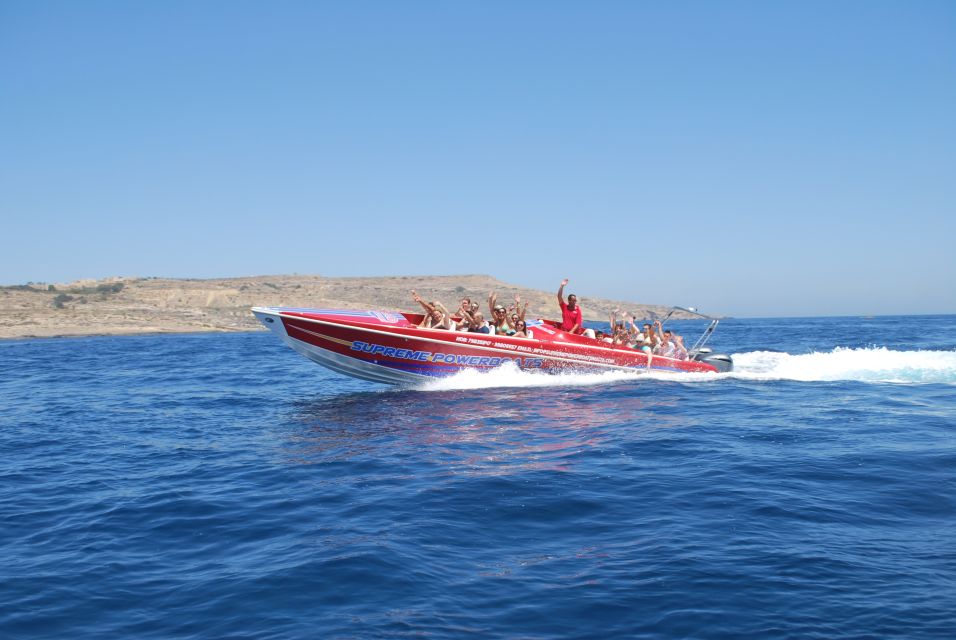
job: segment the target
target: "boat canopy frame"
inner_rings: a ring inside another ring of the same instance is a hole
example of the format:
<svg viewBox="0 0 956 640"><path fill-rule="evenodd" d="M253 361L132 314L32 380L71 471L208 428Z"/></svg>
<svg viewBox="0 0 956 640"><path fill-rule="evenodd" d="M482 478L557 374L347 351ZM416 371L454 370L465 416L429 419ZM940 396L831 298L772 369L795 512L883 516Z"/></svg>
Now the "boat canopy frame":
<svg viewBox="0 0 956 640"><path fill-rule="evenodd" d="M700 318L711 321L708 326L694 344L688 351L688 357L693 358L698 354L704 351L706 343L710 338L720 321L718 318L701 313L695 307L686 307L674 306L668 312L661 321L662 324L672 317L678 311L687 313Z"/></svg>

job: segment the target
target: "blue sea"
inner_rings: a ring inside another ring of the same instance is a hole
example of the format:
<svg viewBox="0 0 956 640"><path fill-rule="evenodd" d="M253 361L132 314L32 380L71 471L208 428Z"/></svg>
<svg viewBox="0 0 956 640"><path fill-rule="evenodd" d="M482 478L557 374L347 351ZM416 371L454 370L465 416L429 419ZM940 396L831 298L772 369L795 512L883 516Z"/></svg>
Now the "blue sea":
<svg viewBox="0 0 956 640"><path fill-rule="evenodd" d="M268 332L4 341L0 349L0 638L939 638L956 639L956 316L857 318L727 319L714 334L713 347L734 355L737 371L724 375L536 374L504 369L487 374L468 373L415 388L393 388L341 377L304 360ZM688 337L696 324L674 323Z"/></svg>

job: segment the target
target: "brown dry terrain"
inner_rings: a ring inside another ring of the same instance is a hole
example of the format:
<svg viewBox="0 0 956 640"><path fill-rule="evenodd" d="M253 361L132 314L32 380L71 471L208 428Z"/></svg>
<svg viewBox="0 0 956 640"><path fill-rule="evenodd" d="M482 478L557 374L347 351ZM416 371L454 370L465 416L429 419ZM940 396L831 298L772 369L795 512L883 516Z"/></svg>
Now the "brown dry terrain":
<svg viewBox="0 0 956 640"><path fill-rule="evenodd" d="M425 298L440 300L453 309L465 295L481 302L484 311L489 290L496 291L500 302L511 303L516 293L530 303L529 316L557 317L556 292L534 290L502 282L485 275L363 277L331 278L316 276L285 275L219 279L114 278L49 285L33 284L0 287L0 338L9 338L215 331L245 331L262 329L248 309L253 306L288 306L419 311L408 290L415 289ZM606 320L609 310L619 307L640 317L666 312L667 307L646 305L581 296L585 319Z"/></svg>

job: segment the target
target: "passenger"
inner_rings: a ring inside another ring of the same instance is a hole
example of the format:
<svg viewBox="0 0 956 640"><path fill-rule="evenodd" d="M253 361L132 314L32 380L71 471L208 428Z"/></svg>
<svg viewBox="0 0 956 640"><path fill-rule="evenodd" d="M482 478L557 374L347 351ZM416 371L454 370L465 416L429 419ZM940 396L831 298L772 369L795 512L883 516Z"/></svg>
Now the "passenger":
<svg viewBox="0 0 956 640"><path fill-rule="evenodd" d="M643 324L642 340L638 348L646 353L651 354L653 347L653 328L648 322Z"/></svg>
<svg viewBox="0 0 956 640"><path fill-rule="evenodd" d="M463 297L458 308L457 314L461 321L458 326L459 331L468 331L468 318L471 314L473 304L469 297Z"/></svg>
<svg viewBox="0 0 956 640"><path fill-rule="evenodd" d="M653 349L653 353L656 355L661 355L665 357L673 357L676 351L675 346L672 341L672 333L669 329L665 331L658 320L656 324L660 332L659 334L660 338L657 345Z"/></svg>
<svg viewBox="0 0 956 640"><path fill-rule="evenodd" d="M629 348L636 349L640 349L641 342L638 338L638 334L633 329L629 328L626 331L626 344Z"/></svg>
<svg viewBox="0 0 956 640"><path fill-rule="evenodd" d="M620 344L629 347L633 347L634 342L632 337L629 331L623 321L620 325Z"/></svg>
<svg viewBox="0 0 956 640"><path fill-rule="evenodd" d="M424 328L430 328L432 315L435 310L434 306L423 299L420 296L413 288L411 292L413 298L418 304L422 306L424 313L422 320L418 326Z"/></svg>
<svg viewBox="0 0 956 640"><path fill-rule="evenodd" d="M459 329L461 331L467 331L472 319L472 316L470 310L470 302L467 306L463 306L459 307L458 312L459 318L460 316Z"/></svg>
<svg viewBox="0 0 956 640"><path fill-rule="evenodd" d="M619 322L618 331L617 343L626 346L631 346L631 341L630 336L624 324Z"/></svg>
<svg viewBox="0 0 956 640"><path fill-rule="evenodd" d="M411 290L412 295L414 300L422 306L425 312L421 321L418 325L419 328L429 328L450 330L454 330L454 324L451 320L447 310L440 301L425 302L415 290Z"/></svg>
<svg viewBox="0 0 956 640"><path fill-rule="evenodd" d="M614 327L614 332L613 343L620 345L626 345L628 340L628 336L623 323L617 322Z"/></svg>
<svg viewBox="0 0 956 640"><path fill-rule="evenodd" d="M494 331L484 319L483 315L480 311L476 311L471 316L471 321L469 325L468 331L472 332L489 334L493 334Z"/></svg>
<svg viewBox="0 0 956 640"><path fill-rule="evenodd" d="M457 327L455 322L451 319L451 315L441 302L437 301L433 301L431 304L439 314L437 322L433 313L432 329L455 331Z"/></svg>
<svg viewBox="0 0 956 640"><path fill-rule="evenodd" d="M520 296L516 293L514 298L515 304L508 309L508 314L509 324L512 329L516 329L518 321L526 319L526 313L529 305L526 301L522 307Z"/></svg>
<svg viewBox="0 0 956 640"><path fill-rule="evenodd" d="M480 311L471 312L460 309L459 311L462 315L462 321L460 329L462 331L484 333L488 334L493 333L493 329L488 325Z"/></svg>
<svg viewBox="0 0 956 640"><path fill-rule="evenodd" d="M680 360L687 360L689 356L688 351L684 345L682 336L675 334L673 336L675 347L676 353L674 357Z"/></svg>
<svg viewBox="0 0 956 640"><path fill-rule="evenodd" d="M570 282L566 277L561 283L557 292L557 296L562 313L562 321L558 328L573 334L578 334L583 332L583 316L581 308L577 303L577 297L573 294L569 294L566 303L564 299L564 287Z"/></svg>
<svg viewBox="0 0 956 640"><path fill-rule="evenodd" d="M495 330L495 334L500 335L512 335L516 333L516 329L512 327L510 319L505 308L500 305L496 305L493 309L492 319L491 323Z"/></svg>
<svg viewBox="0 0 956 640"><path fill-rule="evenodd" d="M494 327L494 333L497 335L513 335L515 331L511 324L506 310L504 306L497 304L497 297L493 290L489 295L488 301L491 314L491 326Z"/></svg>
<svg viewBox="0 0 956 640"><path fill-rule="evenodd" d="M643 333L644 339L639 349L647 356L647 362L646 366L649 371L652 367L654 355L656 352L655 347L659 342L659 334L655 333L654 326L646 322L643 326ZM654 323L660 327L660 321Z"/></svg>
<svg viewBox="0 0 956 640"><path fill-rule="evenodd" d="M660 320L656 320L653 325L644 325L649 327L650 347L655 354L659 351L663 331Z"/></svg>
<svg viewBox="0 0 956 640"><path fill-rule="evenodd" d="M527 323L523 320L519 319L516 324L516 330L513 337L526 338L533 338L533 332L527 328Z"/></svg>
<svg viewBox="0 0 956 640"><path fill-rule="evenodd" d="M500 326L496 324L496 333L500 335L514 335L516 332L517 322L512 322L511 318L508 316L506 311L502 306L500 314L504 319L504 324Z"/></svg>
<svg viewBox="0 0 956 640"><path fill-rule="evenodd" d="M510 323L512 327L517 327L518 320L521 320L520 316L512 309L510 309L509 320L510 318Z"/></svg>
<svg viewBox="0 0 956 640"><path fill-rule="evenodd" d="M665 330L661 335L661 339L657 347L654 351L655 355L660 355L666 357L671 357L673 353L673 346L670 340L669 330Z"/></svg>
<svg viewBox="0 0 956 640"><path fill-rule="evenodd" d="M620 308L616 308L611 314L612 331L614 335L613 340L615 344L625 345L632 348L638 348L638 337L639 333L633 323L633 318L622 312ZM622 314L622 319L618 322L617 317L618 312ZM628 327L626 323L630 323Z"/></svg>
<svg viewBox="0 0 956 640"><path fill-rule="evenodd" d="M627 319L629 327L628 331L629 333L629 345L638 350L640 348L644 340L644 336L636 324L636 316L631 315Z"/></svg>
<svg viewBox="0 0 956 640"><path fill-rule="evenodd" d="M619 336L617 317L617 312L620 310L616 308L609 311L609 321L610 333L612 337L612 342L616 343Z"/></svg>

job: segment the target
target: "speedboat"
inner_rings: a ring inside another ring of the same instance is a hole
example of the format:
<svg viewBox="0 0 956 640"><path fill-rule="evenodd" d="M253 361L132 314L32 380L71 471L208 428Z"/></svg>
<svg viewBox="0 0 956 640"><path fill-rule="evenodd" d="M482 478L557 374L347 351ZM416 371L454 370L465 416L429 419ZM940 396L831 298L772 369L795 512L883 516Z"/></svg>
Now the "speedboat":
<svg viewBox="0 0 956 640"><path fill-rule="evenodd" d="M423 315L391 311L273 307L255 307L251 310L258 320L294 350L313 361L339 373L370 381L393 384L407 384L452 375L465 369L490 370L510 362L524 371L595 371L620 370L646 372L721 372L733 370L730 356L714 353L705 345L719 321L688 308L674 307L664 320L680 310L711 321L703 334L689 350L687 360L647 354L624 345L613 345L590 337L564 332L553 320L534 320L527 323L531 338L417 327Z"/></svg>

